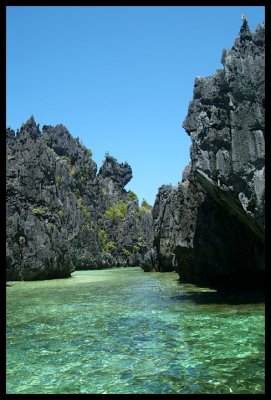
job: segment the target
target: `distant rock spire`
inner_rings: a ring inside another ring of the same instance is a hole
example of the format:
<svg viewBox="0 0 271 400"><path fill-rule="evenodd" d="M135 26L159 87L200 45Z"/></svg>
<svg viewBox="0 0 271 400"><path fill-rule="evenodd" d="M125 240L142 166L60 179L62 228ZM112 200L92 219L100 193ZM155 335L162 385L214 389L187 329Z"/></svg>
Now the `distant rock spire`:
<svg viewBox="0 0 271 400"><path fill-rule="evenodd" d="M31 115L29 119L24 123L23 123L21 128L20 129L19 134L24 133L28 133L33 139L37 137L39 134L40 133L39 128L39 124L37 125L36 123L33 115Z"/></svg>
<svg viewBox="0 0 271 400"><path fill-rule="evenodd" d="M251 40L252 36L251 32L249 27L247 18L242 14L241 16L243 21L243 23L240 30L239 36L241 41L247 40Z"/></svg>
<svg viewBox="0 0 271 400"><path fill-rule="evenodd" d="M29 116L31 117L22 125L27 126L36 127L36 123L33 115Z"/></svg>
<svg viewBox="0 0 271 400"><path fill-rule="evenodd" d="M239 51L240 47L242 47L246 42L250 42L252 39L252 34L249 27L247 18L242 14L241 15L241 16L243 23L240 29L240 30L239 34L235 40L232 50Z"/></svg>

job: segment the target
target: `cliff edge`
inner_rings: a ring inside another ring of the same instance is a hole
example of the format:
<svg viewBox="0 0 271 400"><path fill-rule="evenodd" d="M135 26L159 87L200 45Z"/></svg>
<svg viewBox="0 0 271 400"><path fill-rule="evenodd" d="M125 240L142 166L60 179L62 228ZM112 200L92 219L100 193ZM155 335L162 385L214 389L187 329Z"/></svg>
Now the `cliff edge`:
<svg viewBox="0 0 271 400"><path fill-rule="evenodd" d="M265 214L265 26L258 26L252 34L245 19L243 24L232 48L222 52L223 69L218 69L214 75L206 78L196 77L193 94L183 126L192 139L190 164L184 170L182 180L177 187L163 186L159 189L153 209L154 233L153 249L148 253L144 267L146 271L154 270L163 271L175 270L179 273L181 281L202 284L217 287L264 286Z"/></svg>

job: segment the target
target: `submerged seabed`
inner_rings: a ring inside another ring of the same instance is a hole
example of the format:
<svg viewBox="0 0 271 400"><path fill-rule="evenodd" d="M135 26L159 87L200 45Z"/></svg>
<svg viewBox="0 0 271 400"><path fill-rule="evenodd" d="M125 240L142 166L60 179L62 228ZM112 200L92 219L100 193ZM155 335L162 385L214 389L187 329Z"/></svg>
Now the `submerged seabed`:
<svg viewBox="0 0 271 400"><path fill-rule="evenodd" d="M144 273L139 267L92 271L77 271L68 279L28 282L11 282L7 290L7 394L28 393L32 394L99 393L117 394L144 393L154 394L189 393L264 393L264 303L257 301L249 304L230 298L223 299L213 292L190 285L180 285L176 273Z"/></svg>

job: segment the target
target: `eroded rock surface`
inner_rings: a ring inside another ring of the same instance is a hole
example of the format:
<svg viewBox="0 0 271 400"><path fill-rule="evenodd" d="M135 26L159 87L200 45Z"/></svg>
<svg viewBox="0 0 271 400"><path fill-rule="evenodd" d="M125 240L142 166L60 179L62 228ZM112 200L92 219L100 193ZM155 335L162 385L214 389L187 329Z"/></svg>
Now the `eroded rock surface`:
<svg viewBox="0 0 271 400"><path fill-rule="evenodd" d="M192 140L191 151L191 163L184 169L182 182L173 188L163 186L159 190L153 210L154 228L154 243L144 267L146 271L155 270L162 271L175 269L180 275L181 281L222 287L231 286L264 285L264 232L265 210L265 70L265 26L258 26L255 32L251 33L246 19L231 50L223 50L222 57L223 69L217 70L213 76L195 79L193 98L189 105L188 113L183 125Z"/></svg>
<svg viewBox="0 0 271 400"><path fill-rule="evenodd" d="M32 116L16 134L12 129L7 129L6 135L7 145L7 180L6 184L7 206L6 252L7 258L7 280L26 280L68 277L76 269L83 269L135 265L139 265L152 241L152 220L151 213L141 209L135 194L123 189L132 177L131 167L127 163L121 164L110 155L106 155L104 162L98 174L96 163L92 160L91 151L81 144L79 138L75 140L63 125L46 126L40 131Z"/></svg>

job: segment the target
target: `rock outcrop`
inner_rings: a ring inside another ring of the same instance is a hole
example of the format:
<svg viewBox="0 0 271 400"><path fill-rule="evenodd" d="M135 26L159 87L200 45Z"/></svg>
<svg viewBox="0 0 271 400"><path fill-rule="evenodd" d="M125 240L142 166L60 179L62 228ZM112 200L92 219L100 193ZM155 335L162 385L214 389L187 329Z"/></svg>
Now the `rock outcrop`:
<svg viewBox="0 0 271 400"><path fill-rule="evenodd" d="M218 287L232 286L263 285L264 279L264 249L265 237L264 232L265 210L265 111L265 26L258 26L252 34L245 19L239 34L231 50L223 50L222 61L224 68L219 70L211 77L195 79L193 99L190 103L187 116L183 125L192 140L191 151L191 163L184 169L182 182L176 187L163 186L159 190L153 209L154 231L153 249L146 256L144 270L175 270L180 274L181 281L208 285Z"/></svg>
<svg viewBox="0 0 271 400"><path fill-rule="evenodd" d="M40 131L32 116L16 134L12 129L7 129L6 135L7 147L7 180L6 184L7 206L6 252L7 260L7 280L22 280L43 279L67 277L76 269L137 265L141 263L152 241L152 221L151 212L139 207L137 196L132 192L123 189L132 177L131 167L126 163L121 165L111 156L107 154L100 170L97 175L97 167L92 158L91 151L84 147L78 139L74 139L63 125L46 126Z"/></svg>
<svg viewBox="0 0 271 400"><path fill-rule="evenodd" d="M191 138L191 162L183 171L182 181L175 187L164 185L159 189L152 212L145 206L139 207L137 196L124 188L132 177L131 167L126 163L121 164L107 153L99 172L90 152L78 139L74 139L64 126L44 126L41 131L32 116L16 133L11 129L6 130L7 150L7 280L45 279L69 276L74 269L102 268L106 267L140 265L147 271L178 271L181 281L219 287L262 286L264 281L265 212L265 27L259 25L252 34L245 19L232 49L222 51L223 69L218 69L213 76L195 79L193 96L183 126Z"/></svg>

